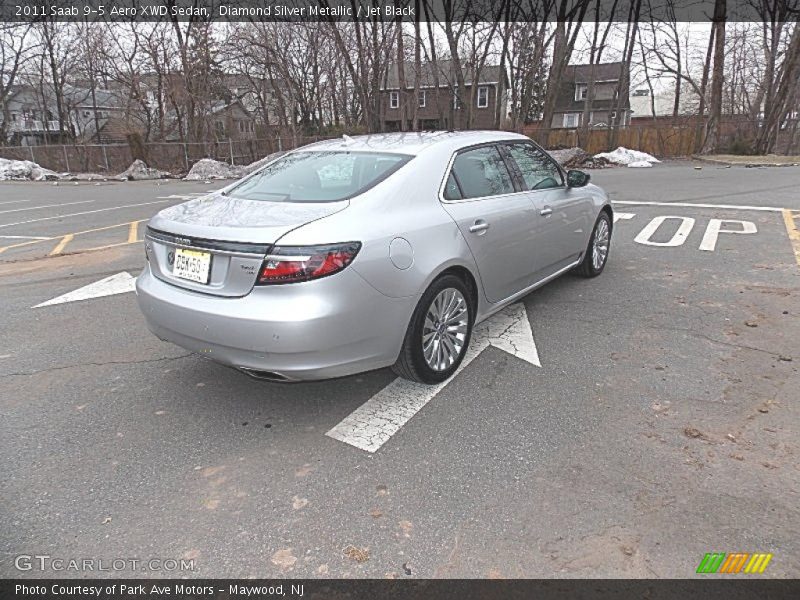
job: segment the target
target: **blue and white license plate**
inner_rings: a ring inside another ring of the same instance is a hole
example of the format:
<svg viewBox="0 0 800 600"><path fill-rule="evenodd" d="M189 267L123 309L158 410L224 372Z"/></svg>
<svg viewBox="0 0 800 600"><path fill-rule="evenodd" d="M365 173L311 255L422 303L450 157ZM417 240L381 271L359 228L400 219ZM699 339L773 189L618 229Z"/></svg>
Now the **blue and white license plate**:
<svg viewBox="0 0 800 600"><path fill-rule="evenodd" d="M211 260L211 253L180 248L176 248L172 274L177 277L197 282L204 284L208 284L209 279Z"/></svg>

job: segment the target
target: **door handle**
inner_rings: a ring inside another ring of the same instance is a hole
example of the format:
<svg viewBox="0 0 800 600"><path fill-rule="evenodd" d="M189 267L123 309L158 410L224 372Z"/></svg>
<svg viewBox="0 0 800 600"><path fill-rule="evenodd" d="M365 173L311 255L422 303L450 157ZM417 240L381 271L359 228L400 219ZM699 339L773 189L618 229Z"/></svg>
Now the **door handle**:
<svg viewBox="0 0 800 600"><path fill-rule="evenodd" d="M540 215L544 216L548 216L552 214L553 210L551 207L547 206L540 211Z"/></svg>
<svg viewBox="0 0 800 600"><path fill-rule="evenodd" d="M479 234L488 230L490 225L485 220L479 219L474 222L474 224L469 227L469 231L473 233L477 233Z"/></svg>

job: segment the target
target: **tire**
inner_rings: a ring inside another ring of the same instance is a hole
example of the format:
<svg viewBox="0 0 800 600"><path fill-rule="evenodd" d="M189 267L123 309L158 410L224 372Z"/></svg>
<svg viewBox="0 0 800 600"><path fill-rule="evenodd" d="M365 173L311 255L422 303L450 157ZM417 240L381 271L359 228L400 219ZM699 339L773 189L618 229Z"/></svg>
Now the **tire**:
<svg viewBox="0 0 800 600"><path fill-rule="evenodd" d="M589 278L595 277L601 274L605 267L610 249L612 227L610 219L607 212L601 211L595 224L581 263L575 268L575 272L581 276ZM598 250L602 255L602 260L597 264L595 258L595 243L598 238L600 234L600 242L605 236L605 251L603 255L601 251L602 244L599 245Z"/></svg>
<svg viewBox="0 0 800 600"><path fill-rule="evenodd" d="M422 296L411 318L398 359L392 368L397 375L403 378L420 383L433 384L441 383L453 375L460 365L469 346L474 320L474 301L471 296L469 288L462 279L454 275L444 275L432 283ZM444 317L448 316L448 305L452 314L449 318L450 328L443 321L434 330L435 320L430 318L438 311ZM453 359L451 349L457 350L457 355ZM431 362L438 363L438 368L432 367ZM426 344L422 341L426 335ZM462 341L459 348L457 341Z"/></svg>

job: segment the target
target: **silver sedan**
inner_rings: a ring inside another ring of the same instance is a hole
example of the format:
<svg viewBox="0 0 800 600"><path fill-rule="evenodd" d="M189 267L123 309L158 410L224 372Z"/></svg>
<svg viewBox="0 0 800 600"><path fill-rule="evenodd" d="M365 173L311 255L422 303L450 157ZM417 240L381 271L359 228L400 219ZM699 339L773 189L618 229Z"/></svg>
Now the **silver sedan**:
<svg viewBox="0 0 800 600"><path fill-rule="evenodd" d="M565 171L544 151L525 136L503 132L431 132L346 137L305 146L276 159L255 173L215 193L160 211L149 223L144 244L148 263L136 283L138 301L150 329L159 337L258 378L275 381L317 380L391 366L402 377L432 385L451 377L463 359L474 325L537 287L570 270L590 278L602 273L608 256L613 220L608 196L581 171Z"/></svg>

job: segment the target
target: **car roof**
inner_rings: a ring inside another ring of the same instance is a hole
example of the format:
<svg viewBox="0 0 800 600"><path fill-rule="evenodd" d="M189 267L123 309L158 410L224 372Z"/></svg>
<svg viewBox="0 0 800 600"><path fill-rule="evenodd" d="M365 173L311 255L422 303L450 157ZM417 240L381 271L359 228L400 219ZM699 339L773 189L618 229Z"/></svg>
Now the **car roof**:
<svg viewBox="0 0 800 600"><path fill-rule="evenodd" d="M485 131L433 131L375 134L355 136L344 136L329 140L320 141L297 149L302 151L313 150L363 151L402 153L415 156L434 148L452 152L464 147L496 141L513 140L529 140L526 136L512 132L487 130Z"/></svg>

